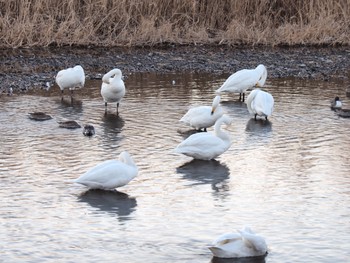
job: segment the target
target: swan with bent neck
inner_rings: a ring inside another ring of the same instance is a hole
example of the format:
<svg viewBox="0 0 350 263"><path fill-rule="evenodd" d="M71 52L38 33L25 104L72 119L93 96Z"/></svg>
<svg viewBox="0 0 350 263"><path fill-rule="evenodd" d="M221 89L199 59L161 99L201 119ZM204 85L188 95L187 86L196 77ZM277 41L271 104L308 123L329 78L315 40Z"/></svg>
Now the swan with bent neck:
<svg viewBox="0 0 350 263"><path fill-rule="evenodd" d="M84 70L81 65L74 66L76 67L64 69L59 71L55 78L56 82L60 89L62 94L62 99L63 97L64 89L69 89L71 92L71 97L73 96L73 92L75 89L79 89L84 87L85 81L85 75Z"/></svg>
<svg viewBox="0 0 350 263"><path fill-rule="evenodd" d="M232 121L227 115L222 115L216 122L214 126L214 133L202 133L204 132L194 134L190 136L176 147L175 152L180 153L195 159L208 160L214 159L223 153L228 150L231 144L231 140L229 134L221 130L222 124L230 125Z"/></svg>
<svg viewBox="0 0 350 263"><path fill-rule="evenodd" d="M253 86L263 87L266 81L267 77L267 70L264 65L260 64L254 69L243 69L236 72L229 77L216 92L217 94L221 94L225 92L230 93L240 93L239 101L244 101L245 93L248 89L255 87ZM243 94L243 99L242 97Z"/></svg>
<svg viewBox="0 0 350 263"><path fill-rule="evenodd" d="M101 94L105 103L105 112L107 112L107 104L110 103L117 103L117 113L118 115L118 111L120 102L125 95L125 87L124 82L122 79L122 73L120 69L112 69L112 70L105 74L102 79L101 92Z"/></svg>
<svg viewBox="0 0 350 263"><path fill-rule="evenodd" d="M188 110L186 114L180 119L180 122L182 122L198 130L204 129L205 132L207 128L208 128L214 125L215 123L224 113L222 109L219 105L220 101L220 96L217 96L213 99L212 106L200 106L194 107Z"/></svg>

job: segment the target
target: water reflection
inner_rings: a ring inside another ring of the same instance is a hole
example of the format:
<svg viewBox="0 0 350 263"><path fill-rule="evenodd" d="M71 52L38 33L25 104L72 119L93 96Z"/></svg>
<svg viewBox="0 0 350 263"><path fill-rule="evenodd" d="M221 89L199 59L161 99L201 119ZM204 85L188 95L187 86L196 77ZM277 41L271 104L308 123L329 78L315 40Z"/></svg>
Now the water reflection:
<svg viewBox="0 0 350 263"><path fill-rule="evenodd" d="M263 119L259 119L255 120L256 119L252 118L247 122L246 128L245 130L251 134L259 134L264 133L266 134L272 131L272 123L268 120Z"/></svg>
<svg viewBox="0 0 350 263"><path fill-rule="evenodd" d="M106 133L112 133L117 134L115 133L120 133L125 123L125 122L121 116L116 114L107 113L103 115L102 120L102 125Z"/></svg>
<svg viewBox="0 0 350 263"><path fill-rule="evenodd" d="M210 263L265 263L265 256L260 256L262 257L256 257L238 258L221 258L213 257Z"/></svg>
<svg viewBox="0 0 350 263"><path fill-rule="evenodd" d="M101 211L107 212L113 215L117 214L121 221L130 219L129 215L134 211L137 205L136 199L133 197L131 197L127 194L117 191L92 190L88 190L79 196L79 201L88 203L91 207L97 208Z"/></svg>
<svg viewBox="0 0 350 263"><path fill-rule="evenodd" d="M56 99L56 103L58 104L58 109L65 118L70 118L75 115L81 115L83 112L83 103L81 100L69 97L65 98Z"/></svg>
<svg viewBox="0 0 350 263"><path fill-rule="evenodd" d="M197 160L193 159L193 160L189 162L184 164L176 169L177 173L182 174L183 178L192 181L196 181L192 185L210 184L212 189L217 193L220 192L225 192L229 191L229 187L227 183L230 173L229 168L225 165L216 160L204 161L206 160Z"/></svg>

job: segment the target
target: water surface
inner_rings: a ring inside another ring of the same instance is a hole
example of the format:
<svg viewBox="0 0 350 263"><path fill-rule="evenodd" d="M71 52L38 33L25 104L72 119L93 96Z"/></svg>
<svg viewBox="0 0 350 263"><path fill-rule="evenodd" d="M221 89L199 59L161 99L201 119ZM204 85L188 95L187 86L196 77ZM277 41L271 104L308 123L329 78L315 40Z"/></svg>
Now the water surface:
<svg viewBox="0 0 350 263"><path fill-rule="evenodd" d="M106 116L103 102L99 93L100 81L89 81L84 90L76 92L73 103L67 93L62 102L58 87L28 94L0 97L0 174L1 222L0 260L6 262L97 262L216 262L207 248L208 244L219 235L247 225L266 238L270 252L266 259L250 260L243 262L344 262L350 257L350 171L349 142L350 119L339 118L329 107L329 101L337 94L350 109L350 99L345 97L345 83L289 80L268 80L265 89L275 97L275 110L269 121L256 121L249 115L245 103L237 102L238 96L223 95L221 105L234 121L228 129L233 141L231 149L213 161L193 161L190 157L174 154L173 150L191 131L178 121L190 106L210 105L216 90L226 77L190 74L180 75L133 74L125 80L127 93L119 108L119 116L115 114L115 106L110 105ZM117 192L107 191L88 191L83 186L72 184L73 180L98 163L108 159L115 159L122 150L127 150L133 157L140 170L138 177ZM81 129L71 130L59 128L56 121L75 120L82 125L88 123L94 125L97 134L92 138L84 137ZM37 122L29 119L27 114L34 111L44 111L53 116L52 120Z"/></svg>

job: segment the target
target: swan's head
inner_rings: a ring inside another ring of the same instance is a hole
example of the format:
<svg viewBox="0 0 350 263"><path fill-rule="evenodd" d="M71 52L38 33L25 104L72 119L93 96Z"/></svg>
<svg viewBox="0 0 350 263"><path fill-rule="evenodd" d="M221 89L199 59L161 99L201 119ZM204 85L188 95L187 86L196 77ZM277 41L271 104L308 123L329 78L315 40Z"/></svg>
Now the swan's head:
<svg viewBox="0 0 350 263"><path fill-rule="evenodd" d="M265 66L261 64L256 67L256 71L258 72L259 76L260 76L258 82L257 80L256 86L261 87L263 87L265 84L267 77L267 70Z"/></svg>
<svg viewBox="0 0 350 263"><path fill-rule="evenodd" d="M233 121L234 120L227 115L225 114L217 120L217 121L221 120L219 121L224 124L229 126L230 125L231 125Z"/></svg>
<svg viewBox="0 0 350 263"><path fill-rule="evenodd" d="M102 81L107 84L110 84L110 78L122 79L123 78L121 70L116 68L117 69L114 69L110 71L103 76Z"/></svg>
<svg viewBox="0 0 350 263"><path fill-rule="evenodd" d="M219 95L215 97L213 101L212 106L211 115L213 115L220 102L221 97Z"/></svg>

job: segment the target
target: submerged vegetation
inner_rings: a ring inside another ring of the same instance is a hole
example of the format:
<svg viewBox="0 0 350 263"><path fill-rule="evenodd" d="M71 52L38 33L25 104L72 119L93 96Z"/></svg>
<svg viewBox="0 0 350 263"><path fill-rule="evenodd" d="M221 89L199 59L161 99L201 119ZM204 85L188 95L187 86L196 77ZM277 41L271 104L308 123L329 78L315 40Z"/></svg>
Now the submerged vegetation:
<svg viewBox="0 0 350 263"><path fill-rule="evenodd" d="M349 0L219 0L215 1L203 0L118 0L64 0L60 1L52 0L0 0L0 47L24 47L57 45L134 46L156 45L165 43L186 44L220 44L237 45L237 44L274 46L279 45L350 45L350 9Z"/></svg>

